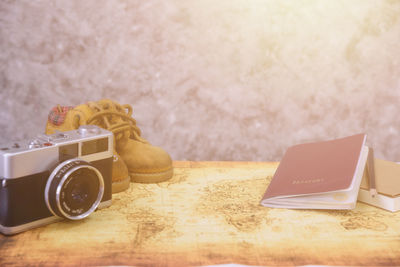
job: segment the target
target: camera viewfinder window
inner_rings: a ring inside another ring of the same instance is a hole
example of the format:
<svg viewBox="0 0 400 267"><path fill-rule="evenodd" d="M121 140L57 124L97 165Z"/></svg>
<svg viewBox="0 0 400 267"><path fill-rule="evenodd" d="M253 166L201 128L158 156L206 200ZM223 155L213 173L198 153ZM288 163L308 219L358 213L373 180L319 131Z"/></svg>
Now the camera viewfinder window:
<svg viewBox="0 0 400 267"><path fill-rule="evenodd" d="M83 142L82 145L82 156L107 151L108 149L108 138L101 138L103 139L99 139Z"/></svg>
<svg viewBox="0 0 400 267"><path fill-rule="evenodd" d="M78 156L78 143L73 144L61 146L60 145L59 152L59 160L60 162L64 161L68 159L75 158Z"/></svg>

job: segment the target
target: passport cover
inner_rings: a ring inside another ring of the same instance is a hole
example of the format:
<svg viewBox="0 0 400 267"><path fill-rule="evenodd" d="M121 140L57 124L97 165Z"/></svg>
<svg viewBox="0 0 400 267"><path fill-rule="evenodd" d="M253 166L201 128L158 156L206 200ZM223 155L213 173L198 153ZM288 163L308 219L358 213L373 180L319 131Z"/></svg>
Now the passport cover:
<svg viewBox="0 0 400 267"><path fill-rule="evenodd" d="M289 148L282 159L262 199L261 204L266 204L270 198L288 198L296 196L303 196L350 190L355 186L359 186L364 169L366 157L360 162L366 138L366 134L359 134L351 136L333 140L296 145ZM355 185L355 179L357 173L359 175L358 185ZM319 203L323 205L324 200ZM307 199L308 202L313 200Z"/></svg>

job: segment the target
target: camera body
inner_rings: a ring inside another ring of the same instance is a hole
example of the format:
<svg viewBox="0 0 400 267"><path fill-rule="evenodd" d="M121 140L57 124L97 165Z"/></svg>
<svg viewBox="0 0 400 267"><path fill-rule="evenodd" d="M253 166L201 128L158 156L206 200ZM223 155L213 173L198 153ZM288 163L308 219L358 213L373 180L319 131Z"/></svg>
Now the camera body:
<svg viewBox="0 0 400 267"><path fill-rule="evenodd" d="M85 125L76 130L65 132L58 132L52 135L40 135L32 140L0 146L0 232L7 235L14 234L54 222L63 218L74 220L79 220L85 218L97 209L111 206L112 190L113 134L106 130L93 125Z"/></svg>

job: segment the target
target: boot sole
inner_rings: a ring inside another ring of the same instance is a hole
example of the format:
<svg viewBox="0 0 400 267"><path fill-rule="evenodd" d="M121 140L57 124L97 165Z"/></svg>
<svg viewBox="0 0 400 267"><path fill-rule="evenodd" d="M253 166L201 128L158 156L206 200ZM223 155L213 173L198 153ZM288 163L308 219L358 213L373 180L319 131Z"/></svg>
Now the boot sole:
<svg viewBox="0 0 400 267"><path fill-rule="evenodd" d="M166 181L173 177L173 168L163 172L153 173L141 173L129 172L131 178L131 182L142 183L157 183Z"/></svg>
<svg viewBox="0 0 400 267"><path fill-rule="evenodd" d="M131 180L129 176L125 178L126 179L116 181L112 181L112 194L118 193L124 191L128 189L130 185L130 180Z"/></svg>

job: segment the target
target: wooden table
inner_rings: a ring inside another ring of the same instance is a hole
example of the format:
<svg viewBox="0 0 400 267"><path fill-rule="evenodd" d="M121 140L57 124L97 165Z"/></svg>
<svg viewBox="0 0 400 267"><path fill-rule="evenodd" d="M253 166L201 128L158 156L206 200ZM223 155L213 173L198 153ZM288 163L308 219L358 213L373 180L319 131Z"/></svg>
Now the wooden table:
<svg viewBox="0 0 400 267"><path fill-rule="evenodd" d="M17 265L107 265L192 266L233 263L253 265L304 265L308 264L329 265L400 265L400 213L392 213L360 203L352 211L328 211L273 209L260 206L259 202L278 164L274 163L230 162L174 162L175 174L171 180L160 184L132 184L129 190L113 195L113 203L111 207L97 211L84 220L75 222L63 221L8 237L0 235L0 266Z"/></svg>

